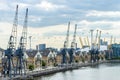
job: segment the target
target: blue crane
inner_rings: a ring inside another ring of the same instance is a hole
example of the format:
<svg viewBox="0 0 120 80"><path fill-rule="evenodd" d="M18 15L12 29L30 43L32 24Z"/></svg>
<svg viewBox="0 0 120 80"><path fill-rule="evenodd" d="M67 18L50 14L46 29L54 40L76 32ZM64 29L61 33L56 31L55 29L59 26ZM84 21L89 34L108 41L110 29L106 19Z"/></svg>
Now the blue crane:
<svg viewBox="0 0 120 80"><path fill-rule="evenodd" d="M70 23L69 21L68 26L67 33L65 42L64 43L64 47L62 51L61 50L62 56L62 63L66 63L66 54L68 53L68 49L66 48L68 48L69 38L69 31L70 27Z"/></svg>
<svg viewBox="0 0 120 80"><path fill-rule="evenodd" d="M14 71L15 73L15 67L13 63L13 59L16 48L17 36L17 32L18 18L18 6L17 4L16 9L15 16L12 30L11 35L9 39L7 49L5 51L5 56L6 60L4 64L3 65L3 71L5 76L9 75L7 76L11 78Z"/></svg>
<svg viewBox="0 0 120 80"><path fill-rule="evenodd" d="M99 54L100 44L101 30L99 33L99 37L98 35L98 31L97 29L95 41L94 43L92 42L93 38L93 30L91 30L91 51L90 49L91 57L91 62L94 62L99 61L98 54ZM96 44L97 42L97 37L98 39L98 44Z"/></svg>
<svg viewBox="0 0 120 80"><path fill-rule="evenodd" d="M16 51L17 60L16 69L16 74L18 74L22 75L24 73L25 75L25 66L24 55L26 52L27 36L27 29L28 15L28 9L27 7L26 12L24 22L22 33L20 40L18 49Z"/></svg>
<svg viewBox="0 0 120 80"><path fill-rule="evenodd" d="M75 28L73 37L73 41L71 43L71 48L69 52L70 59L69 63L71 64L73 61L73 55L75 54L76 46L76 36L77 24L75 24Z"/></svg>

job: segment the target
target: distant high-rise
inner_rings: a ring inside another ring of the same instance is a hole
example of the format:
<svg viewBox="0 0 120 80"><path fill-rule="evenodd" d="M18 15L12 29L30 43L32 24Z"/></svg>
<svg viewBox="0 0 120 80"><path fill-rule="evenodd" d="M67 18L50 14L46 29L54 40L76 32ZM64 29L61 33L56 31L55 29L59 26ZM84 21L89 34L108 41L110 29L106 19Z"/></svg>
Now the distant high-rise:
<svg viewBox="0 0 120 80"><path fill-rule="evenodd" d="M108 42L106 41L102 41L104 40L100 39L100 45L108 45Z"/></svg>
<svg viewBox="0 0 120 80"><path fill-rule="evenodd" d="M45 50L46 48L46 44L38 44L36 47L37 51L38 49L41 50Z"/></svg>

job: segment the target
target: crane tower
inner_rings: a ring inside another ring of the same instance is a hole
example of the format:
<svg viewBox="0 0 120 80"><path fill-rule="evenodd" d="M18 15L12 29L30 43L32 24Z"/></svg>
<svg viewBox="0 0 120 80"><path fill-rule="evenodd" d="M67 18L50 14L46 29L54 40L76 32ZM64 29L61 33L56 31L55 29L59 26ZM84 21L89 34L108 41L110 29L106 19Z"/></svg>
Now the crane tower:
<svg viewBox="0 0 120 80"><path fill-rule="evenodd" d="M15 71L15 67L13 63L13 58L16 48L17 36L17 32L18 18L18 4L16 7L15 18L14 19L12 31L9 39L7 49L5 51L5 56L6 60L4 64L3 65L3 69L5 77L7 74L9 78L10 77L11 78L13 73L11 73ZM15 74L14 75L15 77Z"/></svg>

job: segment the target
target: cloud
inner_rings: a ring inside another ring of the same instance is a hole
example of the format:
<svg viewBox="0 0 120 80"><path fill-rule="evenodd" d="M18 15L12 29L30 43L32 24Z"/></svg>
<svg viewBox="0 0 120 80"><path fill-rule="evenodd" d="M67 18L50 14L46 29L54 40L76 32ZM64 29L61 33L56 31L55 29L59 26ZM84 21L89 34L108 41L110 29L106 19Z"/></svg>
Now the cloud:
<svg viewBox="0 0 120 80"><path fill-rule="evenodd" d="M98 29L98 28L102 30L106 30L113 29L113 26L112 25L116 22L108 21L103 21L105 20L99 21L91 21L83 20L78 22L77 22L80 30L82 28L90 29L88 30L93 29Z"/></svg>
<svg viewBox="0 0 120 80"><path fill-rule="evenodd" d="M42 19L42 17L38 16L29 15L29 21L36 22L37 21L41 21Z"/></svg>
<svg viewBox="0 0 120 80"><path fill-rule="evenodd" d="M120 11L101 11L91 10L93 11L89 11L88 14L85 15L88 17L90 16L95 17L102 17L103 18L107 17L111 18L109 17L116 18L120 17Z"/></svg>
<svg viewBox="0 0 120 80"><path fill-rule="evenodd" d="M66 7L63 5L57 5L47 1L42 0L44 1L42 1L38 4L36 4L36 7L46 11L53 11L58 9Z"/></svg>
<svg viewBox="0 0 120 80"><path fill-rule="evenodd" d="M2 1L1 3L0 1L0 10L6 11L10 9L10 7L8 6L6 1Z"/></svg>
<svg viewBox="0 0 120 80"><path fill-rule="evenodd" d="M35 48L36 45L42 43L46 43L47 45L47 47L55 47L59 48L63 47L63 43L65 40L67 28L67 23L65 24L51 26L41 27L32 28L34 27L28 27L28 37L31 36L32 36L32 48ZM84 21L72 22L71 21L70 32L70 39L69 46L73 38L74 26L75 23L78 23L77 36L76 40L79 46L79 40L78 38L79 36L84 37L89 36L90 39L90 32L89 34L90 29L94 29L94 37L96 33L96 31L97 29L102 30L102 38L106 37L109 41L110 36L113 35L115 37L117 37L117 41L119 40L119 36L120 32L119 31L120 21L115 22L109 21L99 21L93 22L95 21L91 22L93 21L82 20ZM12 24L4 22L0 22L1 30L0 28L1 32L0 30L0 36L3 36L0 38L0 42L4 42L0 44L0 46L1 46L5 49L7 46L8 41L12 28ZM21 35L22 30L22 26L20 24L18 27L18 43ZM28 39L28 43L27 48L29 48L29 37ZM98 26L98 24L102 25L103 26ZM109 35L108 35L105 33L109 33ZM110 27L109 25L110 23ZM82 34L83 33L85 34Z"/></svg>

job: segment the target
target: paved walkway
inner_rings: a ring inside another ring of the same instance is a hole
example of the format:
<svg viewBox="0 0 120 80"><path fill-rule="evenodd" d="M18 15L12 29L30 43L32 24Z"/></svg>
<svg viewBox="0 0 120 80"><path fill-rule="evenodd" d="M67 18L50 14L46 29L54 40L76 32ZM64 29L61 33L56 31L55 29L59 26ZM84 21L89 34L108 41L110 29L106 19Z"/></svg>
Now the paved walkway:
<svg viewBox="0 0 120 80"><path fill-rule="evenodd" d="M58 67L48 68L40 70L38 70L30 71L26 72L26 75L22 75L21 77L21 75L17 75L17 76L12 78L11 80L17 80L22 79L22 80L26 79L40 76L45 75L51 74L64 71L70 70L77 69L81 67L83 67L95 65L108 62L109 61L98 61L100 62L92 63L81 63L77 64L77 63L65 65L61 65ZM1 76L0 80L9 80L9 78L2 78Z"/></svg>

